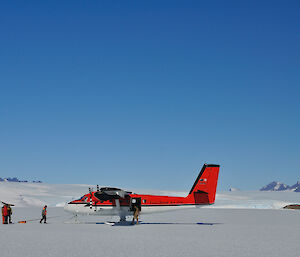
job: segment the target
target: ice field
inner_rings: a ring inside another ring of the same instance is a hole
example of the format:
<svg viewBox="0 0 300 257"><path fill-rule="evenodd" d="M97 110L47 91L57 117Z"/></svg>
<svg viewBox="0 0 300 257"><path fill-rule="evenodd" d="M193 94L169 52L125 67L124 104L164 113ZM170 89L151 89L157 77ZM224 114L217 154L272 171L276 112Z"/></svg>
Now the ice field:
<svg viewBox="0 0 300 257"><path fill-rule="evenodd" d="M154 257L158 256L167 257L201 256L210 257L294 257L299 256L300 248L299 240L300 236L300 210L284 210L280 208L289 203L300 203L300 193L288 192L218 192L216 204L209 207L146 215L141 215L141 225L110 226L103 223L107 221L117 221L117 217L83 217L79 219L79 223L75 224L71 216L60 207L62 203L87 192L87 185L72 185L66 186L60 185L8 183L0 183L0 194L1 200L11 202L21 207L13 207L13 225L0 225L0 257L64 257L107 256ZM38 220L41 212L41 206L46 203L51 206L48 210L48 224L40 224ZM34 220L25 224L16 224L20 220ZM180 192L167 192L179 195L186 193ZM162 194L166 192L156 192ZM156 193L152 191L148 193Z"/></svg>
<svg viewBox="0 0 300 257"><path fill-rule="evenodd" d="M184 257L182 256L249 257L259 256L264 257L294 257L299 256L300 247L299 243L300 227L300 211L286 210L238 209L229 209L207 208L186 210L141 216L142 223L134 226L111 226L103 224L104 220L115 220L111 217L89 218L80 219L81 224L67 223L70 217L60 208L49 208L48 216L53 218L48 219L49 224L39 224L37 220L24 224L1 225L0 242L1 256L10 257L52 257L56 256L67 257L98 256L129 256L133 257L147 256L151 257L160 256ZM14 209L14 221L29 218L39 218L40 208L33 208L23 207Z"/></svg>

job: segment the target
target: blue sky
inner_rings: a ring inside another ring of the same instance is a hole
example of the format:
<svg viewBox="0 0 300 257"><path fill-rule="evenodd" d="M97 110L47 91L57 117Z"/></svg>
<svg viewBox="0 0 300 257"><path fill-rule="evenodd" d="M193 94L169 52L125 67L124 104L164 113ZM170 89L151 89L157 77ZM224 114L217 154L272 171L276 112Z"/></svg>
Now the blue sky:
<svg viewBox="0 0 300 257"><path fill-rule="evenodd" d="M269 182L278 180L291 184L299 180L300 83L300 4L296 1L218 1L19 1L10 2L4 1L0 5L0 176L15 176L26 179L40 179L49 183L89 183L134 188L189 190L204 162L221 164L219 190L226 190L231 186L247 190L257 189Z"/></svg>

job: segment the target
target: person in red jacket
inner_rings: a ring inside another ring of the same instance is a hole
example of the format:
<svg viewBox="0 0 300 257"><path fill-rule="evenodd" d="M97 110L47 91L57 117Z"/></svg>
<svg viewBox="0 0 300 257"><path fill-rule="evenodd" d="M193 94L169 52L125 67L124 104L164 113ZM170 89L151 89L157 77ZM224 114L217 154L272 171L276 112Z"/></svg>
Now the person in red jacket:
<svg viewBox="0 0 300 257"><path fill-rule="evenodd" d="M2 208L2 214L3 220L3 224L9 224L7 223L8 213L7 206L5 203Z"/></svg>
<svg viewBox="0 0 300 257"><path fill-rule="evenodd" d="M46 221L47 209L47 205L45 205L42 211L42 220L41 218L40 223L42 223L43 219L45 224L48 223Z"/></svg>

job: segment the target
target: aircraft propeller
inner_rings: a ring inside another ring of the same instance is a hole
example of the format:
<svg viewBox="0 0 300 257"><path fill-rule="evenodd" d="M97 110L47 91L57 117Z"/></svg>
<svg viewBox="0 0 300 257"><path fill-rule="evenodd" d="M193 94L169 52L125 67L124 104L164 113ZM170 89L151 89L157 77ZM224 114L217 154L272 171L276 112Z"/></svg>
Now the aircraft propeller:
<svg viewBox="0 0 300 257"><path fill-rule="evenodd" d="M88 202L85 206L90 208L91 209L94 204L93 197L94 197L100 201L102 201L122 199L127 198L125 197L133 192L131 192L122 190L122 189L117 188L113 188L107 187L99 188L99 185L97 185L97 189L96 192L93 192L93 190L90 186L89 188L89 192L90 196L89 203Z"/></svg>
<svg viewBox="0 0 300 257"><path fill-rule="evenodd" d="M90 198L89 206L91 210L92 208L93 203L92 198L92 188L89 188Z"/></svg>

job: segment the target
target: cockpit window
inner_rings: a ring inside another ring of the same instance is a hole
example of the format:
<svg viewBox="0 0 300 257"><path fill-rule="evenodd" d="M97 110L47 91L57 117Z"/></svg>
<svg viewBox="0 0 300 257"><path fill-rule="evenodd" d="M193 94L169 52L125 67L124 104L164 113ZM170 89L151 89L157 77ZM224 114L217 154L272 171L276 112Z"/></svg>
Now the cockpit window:
<svg viewBox="0 0 300 257"><path fill-rule="evenodd" d="M85 195L83 196L79 199L76 201L82 201L87 202L88 199Z"/></svg>
<svg viewBox="0 0 300 257"><path fill-rule="evenodd" d="M97 199L101 201L105 201L109 200L116 199L119 197L114 195L109 195L105 193L101 192L96 192L94 195Z"/></svg>

